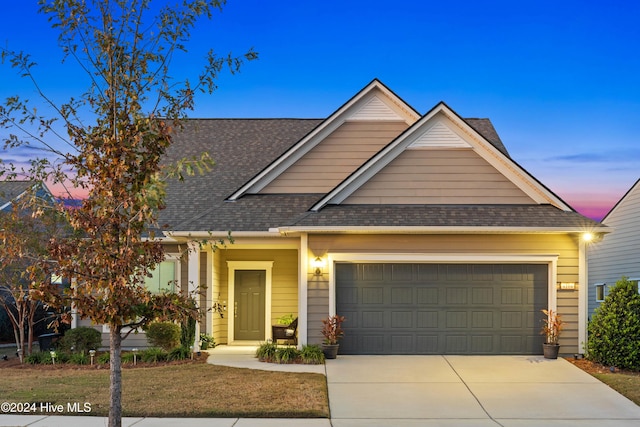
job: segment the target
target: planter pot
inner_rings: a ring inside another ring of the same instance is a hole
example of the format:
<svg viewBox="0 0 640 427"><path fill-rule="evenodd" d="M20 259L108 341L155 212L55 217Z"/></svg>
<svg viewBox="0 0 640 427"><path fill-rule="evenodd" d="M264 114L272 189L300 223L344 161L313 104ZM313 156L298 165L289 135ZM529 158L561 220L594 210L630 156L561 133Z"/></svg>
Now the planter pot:
<svg viewBox="0 0 640 427"><path fill-rule="evenodd" d="M551 359L557 359L559 351L560 345L558 344L552 344L544 343L543 346L543 352L544 358Z"/></svg>
<svg viewBox="0 0 640 427"><path fill-rule="evenodd" d="M322 344L322 350L326 359L336 359L338 351L339 345L340 344Z"/></svg>

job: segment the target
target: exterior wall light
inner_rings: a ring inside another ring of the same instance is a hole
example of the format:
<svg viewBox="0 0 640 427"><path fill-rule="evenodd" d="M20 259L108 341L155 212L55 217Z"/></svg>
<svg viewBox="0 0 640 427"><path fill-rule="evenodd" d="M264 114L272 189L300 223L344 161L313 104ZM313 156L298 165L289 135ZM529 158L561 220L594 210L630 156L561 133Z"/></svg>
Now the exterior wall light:
<svg viewBox="0 0 640 427"><path fill-rule="evenodd" d="M325 264L324 260L320 257L318 255L312 263L312 267L315 269L314 272L314 276L322 276L322 268L323 268Z"/></svg>
<svg viewBox="0 0 640 427"><path fill-rule="evenodd" d="M594 236L593 234L589 232L586 232L582 234L582 240L585 242L590 242L594 240Z"/></svg>

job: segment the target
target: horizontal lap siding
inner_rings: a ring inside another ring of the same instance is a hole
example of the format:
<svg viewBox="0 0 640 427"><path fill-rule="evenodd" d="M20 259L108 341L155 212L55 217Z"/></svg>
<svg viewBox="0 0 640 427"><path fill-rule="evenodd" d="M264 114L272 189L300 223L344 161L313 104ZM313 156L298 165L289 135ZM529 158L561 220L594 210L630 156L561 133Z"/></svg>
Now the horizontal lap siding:
<svg viewBox="0 0 640 427"><path fill-rule="evenodd" d="M390 142L398 135L408 127L405 122L347 122L342 125L264 188L260 193L324 193L330 190L353 172L367 160Z"/></svg>
<svg viewBox="0 0 640 427"><path fill-rule="evenodd" d="M227 261L273 261L272 278L272 290L271 323L275 323L279 317L289 314L293 314L297 317L298 309L298 261L297 250L220 250L220 257L219 280L221 289L227 288L228 280L228 276ZM226 319L223 319L226 333Z"/></svg>
<svg viewBox="0 0 640 427"><path fill-rule="evenodd" d="M346 199L344 204L525 204L533 203L532 199L492 166L471 149L414 149L405 151Z"/></svg>
<svg viewBox="0 0 640 427"><path fill-rule="evenodd" d="M514 234L479 235L309 235L310 256L314 253L412 253L435 254L475 254L524 255L529 254L558 255L557 282L578 282L578 255L577 240L572 236L561 234L540 234L536 235ZM326 274L319 280L311 274L309 278L309 342L321 342L320 327L320 320L328 314L329 304L328 279ZM578 290L572 291L558 291L558 312L565 317L567 323L560 342L563 346L563 353L573 353L578 351L577 337L578 333L577 309L578 305Z"/></svg>

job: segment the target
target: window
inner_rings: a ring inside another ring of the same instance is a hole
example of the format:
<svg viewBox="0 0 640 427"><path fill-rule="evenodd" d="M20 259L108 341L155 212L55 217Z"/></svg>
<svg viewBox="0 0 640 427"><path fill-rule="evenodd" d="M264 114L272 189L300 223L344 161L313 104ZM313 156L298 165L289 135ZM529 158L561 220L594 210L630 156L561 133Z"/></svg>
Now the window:
<svg viewBox="0 0 640 427"><path fill-rule="evenodd" d="M606 284L604 283L597 283L596 285L595 283L596 297L596 302L603 302L605 298L606 288Z"/></svg>
<svg viewBox="0 0 640 427"><path fill-rule="evenodd" d="M640 294L640 287L638 286L640 281L640 278L630 278L629 281L635 285L637 290Z"/></svg>
<svg viewBox="0 0 640 427"><path fill-rule="evenodd" d="M178 264L177 260L165 260L159 264L151 273L152 277L145 277L145 286L153 293L170 292L174 292L176 287L176 282L178 278Z"/></svg>

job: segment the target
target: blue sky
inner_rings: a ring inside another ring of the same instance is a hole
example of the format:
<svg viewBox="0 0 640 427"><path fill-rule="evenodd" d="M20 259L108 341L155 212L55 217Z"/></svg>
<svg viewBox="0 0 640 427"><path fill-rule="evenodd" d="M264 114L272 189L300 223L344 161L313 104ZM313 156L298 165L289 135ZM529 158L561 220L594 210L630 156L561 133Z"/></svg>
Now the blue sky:
<svg viewBox="0 0 640 427"><path fill-rule="evenodd" d="M239 75L221 75L218 90L211 96L200 96L192 117L326 117L374 78L378 78L422 114L442 100L463 117L489 117L515 161L580 212L592 216L603 216L640 176L640 5L629 1L456 1L298 1L230 0L222 13L216 14L212 21L202 20L192 33L189 56L178 58L176 75L195 76L209 47L222 54L231 51L238 54L253 46L261 58L246 65ZM80 92L85 76L69 63L61 64L54 31L37 11L36 1L3 1L3 13L0 17L0 41L4 47L29 52L38 64L39 82L49 95L60 98ZM19 93L33 98L32 89L5 66L0 69L0 98ZM0 153L5 160L13 155Z"/></svg>

